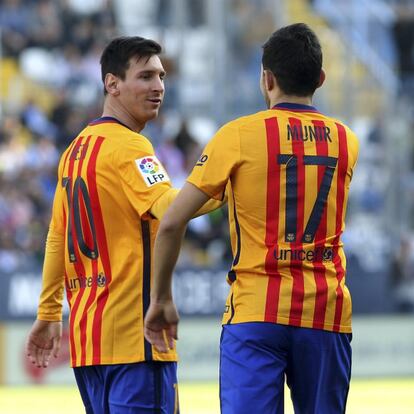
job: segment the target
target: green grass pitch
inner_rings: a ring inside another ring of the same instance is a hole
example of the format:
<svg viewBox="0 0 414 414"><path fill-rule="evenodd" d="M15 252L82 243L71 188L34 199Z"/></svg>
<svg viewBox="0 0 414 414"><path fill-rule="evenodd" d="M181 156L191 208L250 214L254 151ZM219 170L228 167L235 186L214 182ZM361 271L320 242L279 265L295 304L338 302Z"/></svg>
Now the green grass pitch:
<svg viewBox="0 0 414 414"><path fill-rule="evenodd" d="M351 388L348 403L347 414L414 414L414 378L408 379L354 379L351 384ZM19 386L13 387L1 386L0 391L0 414L78 414L85 413L79 396L76 387L64 386ZM180 397L180 410L182 414L219 414L218 385L214 383L181 383L179 387ZM294 414L288 394L286 395L285 414Z"/></svg>

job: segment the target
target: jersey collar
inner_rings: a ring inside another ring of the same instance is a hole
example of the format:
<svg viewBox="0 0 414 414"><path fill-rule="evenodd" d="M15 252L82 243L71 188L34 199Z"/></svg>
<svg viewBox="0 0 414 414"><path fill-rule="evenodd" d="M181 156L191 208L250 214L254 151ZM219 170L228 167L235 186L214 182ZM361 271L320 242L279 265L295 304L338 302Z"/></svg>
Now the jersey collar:
<svg viewBox="0 0 414 414"><path fill-rule="evenodd" d="M313 106L303 104L295 103L282 102L273 106L272 109L286 110L296 112L310 112L319 113L319 111Z"/></svg>
<svg viewBox="0 0 414 414"><path fill-rule="evenodd" d="M116 123L125 127L131 130L133 130L117 119L113 117L108 116L104 116L96 119L89 123L90 126L93 126L105 123Z"/></svg>

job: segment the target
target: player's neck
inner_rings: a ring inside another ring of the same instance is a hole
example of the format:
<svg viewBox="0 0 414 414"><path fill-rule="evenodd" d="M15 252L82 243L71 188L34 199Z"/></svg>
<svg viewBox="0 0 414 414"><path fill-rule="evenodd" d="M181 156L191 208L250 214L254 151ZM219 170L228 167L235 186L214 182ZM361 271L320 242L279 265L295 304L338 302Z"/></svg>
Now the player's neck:
<svg viewBox="0 0 414 414"><path fill-rule="evenodd" d="M299 96L287 95L281 94L270 98L270 106L271 108L278 104L283 103L289 103L305 105L311 106L312 104L312 97L310 96L305 97Z"/></svg>
<svg viewBox="0 0 414 414"><path fill-rule="evenodd" d="M287 94L279 88L276 82L274 86L268 93L269 103L271 108L278 104L282 103L286 103L306 105L311 106L312 104L312 99L313 95L303 96L299 96Z"/></svg>
<svg viewBox="0 0 414 414"><path fill-rule="evenodd" d="M109 100L106 100L104 104L103 110L102 117L113 117L132 130L138 133L145 127L145 123L140 123L127 112L117 106L112 104Z"/></svg>

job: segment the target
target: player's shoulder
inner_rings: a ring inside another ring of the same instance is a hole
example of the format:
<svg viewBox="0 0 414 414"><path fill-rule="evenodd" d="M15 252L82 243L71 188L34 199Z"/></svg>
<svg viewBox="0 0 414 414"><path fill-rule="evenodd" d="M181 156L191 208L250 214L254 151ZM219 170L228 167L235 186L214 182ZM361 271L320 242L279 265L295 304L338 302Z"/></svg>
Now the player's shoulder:
<svg viewBox="0 0 414 414"><path fill-rule="evenodd" d="M262 111L258 111L258 112L243 116L237 118L233 120L228 123L235 127L241 128L245 126L247 126L253 123L261 122L272 115L270 111L268 110L264 110Z"/></svg>
<svg viewBox="0 0 414 414"><path fill-rule="evenodd" d="M148 151L153 152L153 147L150 140L145 136L139 133L132 131L128 131L125 135L119 144L120 151L135 153L148 152Z"/></svg>
<svg viewBox="0 0 414 414"><path fill-rule="evenodd" d="M104 139L106 147L111 147L111 150L115 152L119 151L125 153L138 151L152 151L152 144L145 136L132 130L127 126L116 120L110 117L103 117L91 122L86 128L86 133L90 135L100 136Z"/></svg>
<svg viewBox="0 0 414 414"><path fill-rule="evenodd" d="M119 126L114 130L108 130L104 132L105 144L110 151L110 152L124 160L130 159L134 159L141 155L152 154L154 151L153 147L149 139L143 135L123 126Z"/></svg>
<svg viewBox="0 0 414 414"><path fill-rule="evenodd" d="M271 116L271 112L267 111L261 111L251 114L242 116L234 119L230 121L223 125L222 130L227 130L231 131L240 130L244 128L258 123L262 123L264 119L265 119Z"/></svg>
<svg viewBox="0 0 414 414"><path fill-rule="evenodd" d="M355 142L356 146L358 143L358 139L356 134L350 126L341 120L335 117L329 117L325 117L328 119L334 124L338 127L343 129L348 139Z"/></svg>

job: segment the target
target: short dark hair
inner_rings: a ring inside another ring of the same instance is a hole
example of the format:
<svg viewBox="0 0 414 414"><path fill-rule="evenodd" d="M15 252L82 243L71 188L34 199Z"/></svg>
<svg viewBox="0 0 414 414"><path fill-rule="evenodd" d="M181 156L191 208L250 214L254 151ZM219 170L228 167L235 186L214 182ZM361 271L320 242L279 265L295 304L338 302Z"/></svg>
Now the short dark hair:
<svg viewBox="0 0 414 414"><path fill-rule="evenodd" d="M101 73L102 81L105 82L106 74L111 73L117 76L123 80L125 79L127 69L128 71L130 59L134 57L140 58L145 57L149 58L154 55L159 55L162 51L162 47L155 41L137 36L122 36L114 39L106 46L101 56L100 62L101 66ZM104 92L106 95L106 91L104 87Z"/></svg>
<svg viewBox="0 0 414 414"><path fill-rule="evenodd" d="M320 43L315 33L305 23L297 23L281 28L273 33L263 46L263 53L262 62L264 70L270 70L276 77L278 85L283 92L288 95L305 96L313 95L320 82L320 75L322 67L322 52Z"/></svg>

